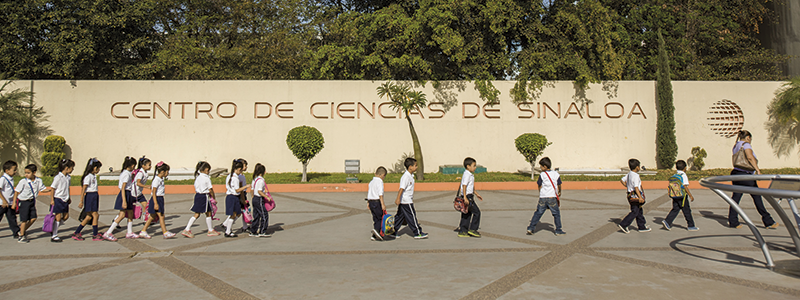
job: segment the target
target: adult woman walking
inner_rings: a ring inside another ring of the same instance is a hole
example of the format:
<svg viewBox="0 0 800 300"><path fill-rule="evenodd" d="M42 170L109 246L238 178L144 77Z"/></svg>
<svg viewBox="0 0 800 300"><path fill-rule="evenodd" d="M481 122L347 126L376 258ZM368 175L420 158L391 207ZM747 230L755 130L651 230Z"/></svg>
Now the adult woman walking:
<svg viewBox="0 0 800 300"><path fill-rule="evenodd" d="M737 137L737 141L733 149L733 158L734 168L729 175L761 175L756 156L751 145L752 136L750 132L746 130L740 130ZM774 221L764 206L761 195L750 194L753 200L756 208L761 217L766 228L774 229L780 225ZM743 225L739 224L738 213L730 206L728 219L730 228L739 228ZM732 181L733 185L757 187L756 181L752 180L744 181ZM742 197L743 193L733 193L732 200L738 204ZM744 157L736 157L742 155L742 151Z"/></svg>

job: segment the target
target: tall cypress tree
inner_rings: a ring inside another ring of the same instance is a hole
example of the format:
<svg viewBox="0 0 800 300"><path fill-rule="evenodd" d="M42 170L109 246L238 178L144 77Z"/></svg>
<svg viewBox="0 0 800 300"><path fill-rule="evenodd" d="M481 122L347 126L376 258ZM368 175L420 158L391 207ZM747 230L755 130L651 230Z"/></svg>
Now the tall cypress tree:
<svg viewBox="0 0 800 300"><path fill-rule="evenodd" d="M677 147L675 131L674 109L673 100L673 93L670 76L670 70L669 59L665 47L665 43L660 28L658 31L658 56L657 83L657 106L658 114L656 138L656 157L658 168L663 169L671 168L677 156Z"/></svg>

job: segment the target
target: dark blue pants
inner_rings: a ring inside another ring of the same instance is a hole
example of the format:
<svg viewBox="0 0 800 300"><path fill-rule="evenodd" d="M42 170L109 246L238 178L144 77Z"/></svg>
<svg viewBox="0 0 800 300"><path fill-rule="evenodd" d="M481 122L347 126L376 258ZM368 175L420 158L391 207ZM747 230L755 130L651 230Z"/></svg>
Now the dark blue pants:
<svg viewBox="0 0 800 300"><path fill-rule="evenodd" d="M17 223L17 216L16 212L12 207L13 203L9 203L8 207L4 208L0 207L0 222L4 216L5 216L11 230L14 236L17 236L20 230L20 229Z"/></svg>
<svg viewBox="0 0 800 300"><path fill-rule="evenodd" d="M687 227L695 227L695 223L691 214L690 202L687 197L680 197L678 198L672 198L673 202L673 206L671 210L666 217L665 221L671 226L680 211L682 211L687 222Z"/></svg>
<svg viewBox="0 0 800 300"><path fill-rule="evenodd" d="M646 221L644 217L642 207L643 203L636 203L630 202L630 206L631 212L618 224L624 228L626 228L631 225L631 224L635 218L637 223L639 231L646 229Z"/></svg>
<svg viewBox="0 0 800 300"><path fill-rule="evenodd" d="M761 215L763 224L768 227L774 224L775 222L765 207L761 195L757 195L751 194L755 206L759 214ZM734 227L739 226L738 213L730 206L728 219L730 227ZM757 187L756 181L732 181L733 185L747 186L752 187ZM735 203L739 204L743 194L741 193L733 193L732 199ZM730 175L751 175L751 174L733 169Z"/></svg>
<svg viewBox="0 0 800 300"><path fill-rule="evenodd" d="M420 235L421 231L419 228L416 215L416 212L413 204L399 204L397 213L394 218L395 224L394 223L395 233L399 232L401 227L404 222L409 226L415 236Z"/></svg>
<svg viewBox="0 0 800 300"><path fill-rule="evenodd" d="M252 199L252 209L253 219L249 228L251 233L256 234L261 234L259 233L267 234L269 214L264 205L265 199L259 196L257 196Z"/></svg>
<svg viewBox="0 0 800 300"><path fill-rule="evenodd" d="M380 200L368 200L368 206L371 212L373 220L373 227L378 233L382 232L381 223L382 225L383 211L381 205Z"/></svg>
<svg viewBox="0 0 800 300"><path fill-rule="evenodd" d="M468 212L461 214L460 229L459 231L462 233L466 233L467 231L472 230L477 231L480 225L481 212L477 204L474 200L474 194L469 194L466 196L469 201Z"/></svg>

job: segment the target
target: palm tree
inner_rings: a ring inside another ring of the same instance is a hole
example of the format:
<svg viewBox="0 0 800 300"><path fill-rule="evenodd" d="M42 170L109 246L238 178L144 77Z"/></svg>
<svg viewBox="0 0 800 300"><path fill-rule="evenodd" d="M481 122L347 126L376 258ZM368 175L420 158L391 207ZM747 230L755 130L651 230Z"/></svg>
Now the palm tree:
<svg viewBox="0 0 800 300"><path fill-rule="evenodd" d="M427 101L425 93L411 90L407 85L399 85L390 81L383 84L376 89L379 97L382 98L387 97L391 103L391 108L396 111L401 110L405 116L408 123L412 139L415 159L417 160L418 169L416 173L416 180L420 181L424 180L424 163L421 148L417 134L409 113L413 110L418 110L426 105Z"/></svg>
<svg viewBox="0 0 800 300"><path fill-rule="evenodd" d="M34 161L35 154L30 153L41 148L43 138L51 132L48 126L42 124L46 121L45 112L42 107L35 107L32 99L33 93L29 91L25 91L19 88L9 91L10 86L14 81L8 80L0 85L0 147L3 156L14 156L13 158L19 160L25 159L29 163Z"/></svg>
<svg viewBox="0 0 800 300"><path fill-rule="evenodd" d="M768 111L770 118L778 122L783 125L793 122L795 123L800 122L800 77L795 77L782 86L781 90L777 93L775 98L769 105Z"/></svg>

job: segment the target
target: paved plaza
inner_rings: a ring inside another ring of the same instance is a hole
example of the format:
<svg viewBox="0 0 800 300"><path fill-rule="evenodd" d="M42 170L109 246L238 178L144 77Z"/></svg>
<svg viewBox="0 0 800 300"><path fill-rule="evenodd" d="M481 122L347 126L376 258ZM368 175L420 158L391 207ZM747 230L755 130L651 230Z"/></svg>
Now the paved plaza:
<svg viewBox="0 0 800 300"><path fill-rule="evenodd" d="M726 228L727 205L709 190L694 190L693 214L700 231L688 232L681 214L670 232L659 226L672 204L662 191L650 190L645 216L653 231L638 233L633 225L630 234L620 233L615 224L629 211L622 190L566 190L562 200L562 221L567 235L555 237L552 216L547 212L532 237L524 232L537 204L535 191L483 191L481 238L459 238L454 231L460 215L452 209L453 192L417 192L415 201L420 223L431 236L425 240L414 240L405 226L399 239L382 242L370 241L371 218L362 193L274 193L277 207L270 215L271 238L206 236L206 226L201 218L193 227L196 237L164 240L157 225L150 228L151 240L123 240L125 221L116 233L120 242L76 241L67 238L76 227L76 210L60 231L64 243L52 244L40 226L50 198L43 196L38 205L39 219L30 233L30 244L17 244L3 220L0 226L0 299L176 299L181 298L204 299L375 299L379 298L428 299L626 299L630 298L663 299L799 299L800 279L766 269L764 258L748 228ZM748 195L741 203L769 242L775 262L799 260L784 224L776 230L764 229ZM187 224L192 195L167 195L167 227L176 234ZM116 213L112 208L113 196L101 196L101 229L106 228ZM142 221L135 221L134 230L141 230ZM395 193L387 193L388 203L393 202ZM84 236L91 236L91 226L86 226Z"/></svg>

